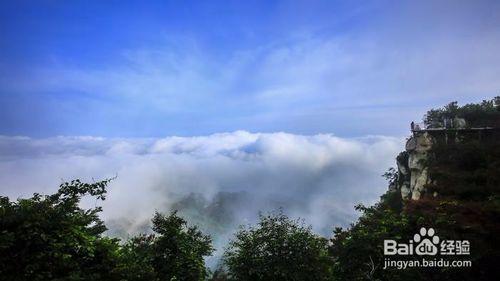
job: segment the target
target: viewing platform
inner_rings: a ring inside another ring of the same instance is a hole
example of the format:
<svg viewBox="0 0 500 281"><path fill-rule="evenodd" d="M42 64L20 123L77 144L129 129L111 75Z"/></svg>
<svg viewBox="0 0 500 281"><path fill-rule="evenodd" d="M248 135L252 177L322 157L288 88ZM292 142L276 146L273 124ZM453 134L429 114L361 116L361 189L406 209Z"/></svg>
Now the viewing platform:
<svg viewBox="0 0 500 281"><path fill-rule="evenodd" d="M459 122L443 122L443 124L436 124L429 126L424 123L418 123L412 122L410 126L413 137L418 137L425 133L428 133L435 137L441 137L447 145L450 141L455 142L459 141L459 136L464 136L468 135L473 136L480 140L486 137L488 138L492 136L497 138L500 131L500 127L491 127L487 126L483 127L469 127L462 118Z"/></svg>
<svg viewBox="0 0 500 281"><path fill-rule="evenodd" d="M422 122L418 123L412 122L411 128L411 132L414 133L426 132L447 131L477 131L492 130L496 130L500 129L500 128L492 127L475 127L459 126L455 127L453 126L443 127L445 126L440 127L428 126L424 123Z"/></svg>

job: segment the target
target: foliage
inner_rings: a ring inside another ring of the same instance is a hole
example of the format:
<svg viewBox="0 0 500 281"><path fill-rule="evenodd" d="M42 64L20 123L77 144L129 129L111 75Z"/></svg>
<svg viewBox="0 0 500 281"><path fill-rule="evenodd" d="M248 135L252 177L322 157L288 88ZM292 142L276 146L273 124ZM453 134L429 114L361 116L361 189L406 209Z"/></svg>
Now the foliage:
<svg viewBox="0 0 500 281"><path fill-rule="evenodd" d="M153 219L153 230L158 234L153 237L152 249L153 253L152 264L160 280L203 280L207 275L203 257L211 254L213 250L210 237L205 235L194 226L189 228L185 220L176 215L176 210L168 216L156 213Z"/></svg>
<svg viewBox="0 0 500 281"><path fill-rule="evenodd" d="M370 207L366 207L362 205L357 205L355 209L364 213L355 224L351 225L351 229L336 228L333 233L333 237L331 240L330 253L333 258L334 270L333 269L334 280L367 280L392 279L395 277L395 273L389 270L383 270L383 239L394 239L398 240L406 238L411 231L412 227L410 225L407 217L392 209L383 203ZM410 277L409 280L415 280Z"/></svg>
<svg viewBox="0 0 500 281"><path fill-rule="evenodd" d="M478 104L467 104L463 106L459 106L457 102L452 102L442 108L429 110L424 118L424 123L429 127L442 127L443 119L452 119L456 117L465 119L469 127L500 127L500 95L490 100L484 100Z"/></svg>
<svg viewBox="0 0 500 281"><path fill-rule="evenodd" d="M36 194L30 199L20 199L16 202L12 202L6 197L0 197L0 275L3 279L12 280L118 280L114 273L118 244L118 240L102 237L102 233L107 229L99 218L100 207L87 210L80 209L78 205L82 196L91 195L103 200L105 199L105 188L109 180L89 184L75 180L61 185L58 193L48 196L43 196Z"/></svg>
<svg viewBox="0 0 500 281"><path fill-rule="evenodd" d="M425 187L431 192L435 192L439 195L435 200L431 200L426 204L416 202L408 206L408 211L423 214L444 225L442 232L452 239L468 239L475 249L471 253L471 257L475 263L482 266L461 274L464 276L472 276L477 279L487 280L499 272L495 263L500 257L500 133L497 129L479 134L465 134L461 136L459 141L446 144L439 142L434 145L428 162L430 176L433 182Z"/></svg>
<svg viewBox="0 0 500 281"><path fill-rule="evenodd" d="M398 179L398 173L395 168L392 167L388 169L382 176L383 177L388 181L389 185L392 185L397 183Z"/></svg>
<svg viewBox="0 0 500 281"><path fill-rule="evenodd" d="M226 271L223 267L218 267L213 273L209 280L212 281L228 281L229 279L228 273Z"/></svg>
<svg viewBox="0 0 500 281"><path fill-rule="evenodd" d="M87 210L79 208L80 199L87 194L101 200L105 200L107 180L90 184L75 180L62 184L56 194L44 196L37 194L28 199L20 199L16 202L12 202L6 197L0 197L0 275L2 280L163 280L204 280L208 273L203 258L212 252L211 238L201 233L196 227L187 227L187 222L174 212L167 216L156 213L153 219L153 229L155 234L137 236L120 245L118 239L112 239L102 235L107 229L97 215L102 209L98 207Z"/></svg>
<svg viewBox="0 0 500 281"><path fill-rule="evenodd" d="M492 280L498 277L499 270L496 264L500 256L500 146L500 136L497 129L483 132L463 132L451 142L436 141L433 145L426 163L431 181L426 187L427 192L422 199L405 201L401 208L396 204L398 192L389 191L382 197L382 201L373 207L357 206L362 213L358 221L348 229L337 228L334 232L330 252L334 260L334 276L336 280ZM383 270L383 239L390 239L404 241L412 237L421 226L434 227L441 237L452 240L469 240L471 245L471 255L466 257L472 261L473 267L469 268L408 268L404 270L388 269ZM498 127L500 98L489 101L484 101L480 104L470 104L460 107L455 102L441 109L429 111L425 119L428 124L439 121L444 117L450 118L457 117L465 118L471 126L493 126ZM401 180L401 175L392 168L384 175L391 185ZM408 154L402 153L397 157L399 163L408 162ZM438 197L430 196L436 192Z"/></svg>
<svg viewBox="0 0 500 281"><path fill-rule="evenodd" d="M327 240L312 233L311 228L296 220L291 220L281 211L261 216L257 226L239 229L226 251L224 259L231 278L237 280L328 280L331 276L331 260L328 256L327 249Z"/></svg>
<svg viewBox="0 0 500 281"><path fill-rule="evenodd" d="M211 254L213 250L211 244L211 238L203 234L195 227L188 227L187 222L174 211L167 216L156 213L152 221L153 225L154 234L146 235L142 234L131 239L121 247L121 266L120 270L123 276L128 280L194 280L204 280L208 274L203 257Z"/></svg>
<svg viewBox="0 0 500 281"><path fill-rule="evenodd" d="M133 281L150 281L159 280L153 265L153 251L154 235L148 235L142 234L129 239L120 249L120 262L117 270L124 280Z"/></svg>

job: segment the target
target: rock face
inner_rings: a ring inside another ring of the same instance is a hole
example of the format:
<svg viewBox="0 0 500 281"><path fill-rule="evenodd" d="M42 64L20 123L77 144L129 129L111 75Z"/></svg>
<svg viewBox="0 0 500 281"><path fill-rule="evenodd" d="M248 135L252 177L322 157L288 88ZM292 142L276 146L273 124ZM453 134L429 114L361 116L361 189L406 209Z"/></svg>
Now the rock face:
<svg viewBox="0 0 500 281"><path fill-rule="evenodd" d="M425 186L429 181L428 170L425 163L429 152L432 146L433 140L432 136L426 132L419 133L415 133L406 143L406 151L400 154L397 158L398 174L399 174L398 181L398 189L400 190L402 198L407 200L409 199L416 200L420 199L425 190Z"/></svg>
<svg viewBox="0 0 500 281"><path fill-rule="evenodd" d="M400 153L396 159L397 160L398 174L398 178L396 190L399 190L401 193L401 197L404 199L408 199L411 197L411 193L410 184L411 175L408 163L409 157L409 155L407 151L403 151L405 152Z"/></svg>

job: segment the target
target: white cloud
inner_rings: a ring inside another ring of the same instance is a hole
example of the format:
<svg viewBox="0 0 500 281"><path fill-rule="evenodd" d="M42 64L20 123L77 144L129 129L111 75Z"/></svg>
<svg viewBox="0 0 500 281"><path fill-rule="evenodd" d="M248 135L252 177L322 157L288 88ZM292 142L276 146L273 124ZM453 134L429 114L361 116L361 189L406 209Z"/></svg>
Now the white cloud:
<svg viewBox="0 0 500 281"><path fill-rule="evenodd" d="M346 139L324 134L308 136L279 133L266 134L238 131L197 137L170 137L159 139L112 139L89 137L59 137L43 139L0 137L0 181L1 193L10 197L27 196L34 192L48 193L54 192L61 181L79 178L84 180L101 179L118 175L117 179L110 184L108 198L103 204L104 210L103 217L108 223L113 232L127 231L131 233L144 229L155 210L165 211L176 208L209 231L217 234L216 242L221 245L238 224L251 222L256 218L258 211L267 211L282 207L292 216L299 216L312 223L315 230L326 234L336 225L345 225L355 219L354 204L375 202L386 189L386 184L380 175L389 167L394 165L394 158L401 149L403 140L397 138L377 136L354 139ZM94 206L95 202L85 201L86 205Z"/></svg>

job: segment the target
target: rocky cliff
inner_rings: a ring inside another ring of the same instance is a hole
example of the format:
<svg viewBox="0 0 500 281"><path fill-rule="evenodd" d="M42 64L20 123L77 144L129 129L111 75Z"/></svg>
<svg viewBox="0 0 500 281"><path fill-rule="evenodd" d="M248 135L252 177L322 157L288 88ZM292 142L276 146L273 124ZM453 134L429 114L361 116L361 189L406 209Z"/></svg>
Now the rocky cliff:
<svg viewBox="0 0 500 281"><path fill-rule="evenodd" d="M401 192L401 197L406 200L410 199L413 200L418 200L425 192L425 185L430 182L426 160L428 158L430 150L434 141L432 136L427 132L415 132L408 140L406 144L406 150L397 157L398 177L395 188L397 191Z"/></svg>

